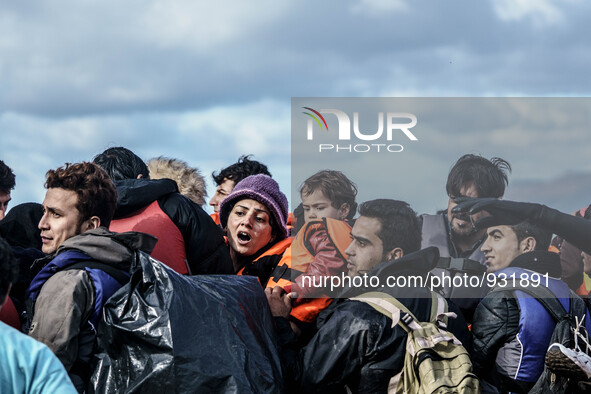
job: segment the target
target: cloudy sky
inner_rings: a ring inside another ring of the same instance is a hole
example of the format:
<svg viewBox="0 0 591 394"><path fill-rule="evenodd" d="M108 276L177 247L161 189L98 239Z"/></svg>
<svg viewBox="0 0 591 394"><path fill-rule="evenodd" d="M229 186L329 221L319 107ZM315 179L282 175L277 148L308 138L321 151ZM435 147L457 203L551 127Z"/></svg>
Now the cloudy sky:
<svg viewBox="0 0 591 394"><path fill-rule="evenodd" d="M0 9L0 156L17 174L17 186L13 193L13 204L42 200L44 172L68 162L86 160L110 146L126 146L145 159L160 155L184 159L207 175L235 161L240 155L250 153L267 164L287 195L298 186L291 186L291 97L548 97L589 97L591 89L590 3L583 0L508 0L454 1L367 0L330 2L308 1L199 1L195 0L47 1L3 3ZM469 124L459 122L447 137L422 135L423 146L438 147L416 153L424 156L423 171L405 178L407 192L401 195L419 211L431 212L445 205L444 178L456 158L467 152L507 158L513 166L510 186L515 196L551 203L567 201L558 208L573 210L591 199L591 189L576 186L591 175L591 143L590 112L581 111L576 129L564 129L564 119L550 131L536 134L535 128L519 129L519 121L493 133L470 133ZM555 192L557 183L564 182L567 198ZM548 185L554 185L553 201L548 195ZM367 190L362 199L377 197ZM210 181L209 196L214 189Z"/></svg>

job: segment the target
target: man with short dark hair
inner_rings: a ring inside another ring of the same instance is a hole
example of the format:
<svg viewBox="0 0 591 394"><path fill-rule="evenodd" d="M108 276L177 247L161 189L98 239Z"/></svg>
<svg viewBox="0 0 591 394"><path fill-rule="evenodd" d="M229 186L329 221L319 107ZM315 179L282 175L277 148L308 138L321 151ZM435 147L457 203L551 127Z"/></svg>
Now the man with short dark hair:
<svg viewBox="0 0 591 394"><path fill-rule="evenodd" d="M11 191L15 186L15 176L10 167L5 164L4 161L0 160L0 221L4 218L8 205L11 200Z"/></svg>
<svg viewBox="0 0 591 394"><path fill-rule="evenodd" d="M137 233L115 234L107 230L116 207L117 195L115 187L106 172L93 163L83 162L48 171L45 186L47 190L42 206L44 212L39 224L42 242L42 251L49 256L34 263L42 267L29 286L26 297L27 319L26 327L30 336L46 344L56 355L66 368L74 385L81 393L87 387L94 364L94 356L96 349L96 329L105 301L128 281L130 268L137 250L151 251L155 242L154 238L146 234Z"/></svg>
<svg viewBox="0 0 591 394"><path fill-rule="evenodd" d="M507 173L511 171L511 167L508 162L495 156L489 160L481 156L472 154L466 154L458 159L450 171L446 185L446 190L449 197L447 211L434 215L422 215L422 247L435 246L439 248L441 257L464 257L484 263L484 256L479 248L485 235L484 230L475 229L471 221L470 216L464 213L455 213L451 211L456 205L455 199L461 197L488 197L501 198L508 183Z"/></svg>
<svg viewBox="0 0 591 394"><path fill-rule="evenodd" d="M209 205L213 206L214 212L211 216L214 221L219 225L219 216L220 204L232 191L237 183L249 176L260 174L271 176L266 165L258 161L249 159L251 155L244 155L239 158L237 162L221 170L218 174L212 172L212 177L217 186L214 195L210 200Z"/></svg>
<svg viewBox="0 0 591 394"><path fill-rule="evenodd" d="M481 248L486 260L487 272L494 274L499 288L486 296L476 308L472 328L474 343L473 360L476 372L486 383L494 386L501 392L528 392L539 378L544 368L544 360L556 322L544 306L535 299L514 288L547 287L561 302L568 312L570 307L569 297L577 297L560 278L561 268L558 254L547 251L553 233L535 224L530 219L513 225L495 225L486 229L487 237Z"/></svg>
<svg viewBox="0 0 591 394"><path fill-rule="evenodd" d="M478 215L472 217L464 212L452 212L453 208L457 205L456 199L470 197L483 197L502 198L508 181L507 174L511 169L509 163L502 159L494 157L489 160L481 156L472 154L466 154L459 158L450 170L446 185L447 193L449 197L447 210L440 212L435 215L422 215L422 247L434 246L439 249L441 260L437 267L433 270L432 275L441 278L442 287L437 291L458 305L461 309L466 319L471 323L474 310L478 302L485 292L485 287L468 286L462 281L452 281L458 276L472 278L481 276L483 272L485 259L480 247L485 237L485 229L477 229L473 226L472 219L478 219Z"/></svg>
<svg viewBox="0 0 591 394"><path fill-rule="evenodd" d="M406 253L414 252L420 249L420 234L418 230L418 223L416 215L406 203L394 200L381 199L365 202L359 206L359 217L356 221L351 231L352 242L345 251L348 256L348 276L353 277L366 274L379 263L398 259Z"/></svg>
<svg viewBox="0 0 591 394"><path fill-rule="evenodd" d="M397 299L421 321L429 321L433 294L428 288L415 286L409 278L416 276L425 277L439 257L435 247L419 251L420 243L420 227L415 213L406 202L382 199L365 202L359 208L360 215L351 231L352 242L345 252L348 256L348 274L351 281L376 277L384 286L368 287L351 285L345 288L329 307L320 313L317 321L318 332L298 353L294 352L295 336L286 318L291 308L290 301L293 294L283 294L281 288L265 289L279 332L287 386L295 392L343 392L347 389L352 392L385 393L392 378L402 371L406 348L407 332L390 318L376 310L367 303L350 299L371 291L382 292ZM469 336L466 324L457 308L451 302L448 308L458 314L458 319L450 319L448 329L464 343L469 343ZM386 284L388 278L409 279L405 284L399 279L400 287L392 287Z"/></svg>
<svg viewBox="0 0 591 394"><path fill-rule="evenodd" d="M177 272L183 274L232 274L233 270L231 259L221 230L201 207L186 197L180 194L176 182L170 179L151 180L146 164L130 150L122 147L109 148L94 158L93 162L105 169L115 184L118 194L117 207L110 228L114 232L138 231L150 234L156 237L158 241L151 256L162 262Z"/></svg>

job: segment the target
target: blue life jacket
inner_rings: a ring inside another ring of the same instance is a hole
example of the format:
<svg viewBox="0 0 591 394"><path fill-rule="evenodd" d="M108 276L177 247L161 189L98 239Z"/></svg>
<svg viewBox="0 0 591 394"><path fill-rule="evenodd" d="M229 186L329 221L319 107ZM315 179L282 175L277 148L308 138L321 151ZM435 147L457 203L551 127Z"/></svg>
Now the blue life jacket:
<svg viewBox="0 0 591 394"><path fill-rule="evenodd" d="M556 323L544 306L534 298L523 291L515 290L514 293L519 306L520 318L516 340L512 341L501 348L497 355L496 363L507 375L516 380L527 382L536 382L543 372L545 357ZM540 273L517 267L508 267L495 272L495 275L505 274L507 281L507 287L512 287L514 277L516 286L520 286L520 281L530 285L539 281L540 286L545 286L547 277ZM547 287L558 299L566 311L570 311L570 297L571 293L568 285L558 278L548 277ZM588 331L591 327L588 315L584 322Z"/></svg>
<svg viewBox="0 0 591 394"><path fill-rule="evenodd" d="M59 254L48 263L35 277L28 288L26 298L32 300L33 306L40 292L42 287L49 278L59 271L63 271L76 264L96 261L80 251L74 250L68 250ZM93 283L95 291L95 300L93 312L89 319L89 323L96 329L103 306L106 302L123 284L118 281L112 276L99 268L84 267ZM127 277L129 277L129 273L122 271ZM34 306L31 311L34 311Z"/></svg>

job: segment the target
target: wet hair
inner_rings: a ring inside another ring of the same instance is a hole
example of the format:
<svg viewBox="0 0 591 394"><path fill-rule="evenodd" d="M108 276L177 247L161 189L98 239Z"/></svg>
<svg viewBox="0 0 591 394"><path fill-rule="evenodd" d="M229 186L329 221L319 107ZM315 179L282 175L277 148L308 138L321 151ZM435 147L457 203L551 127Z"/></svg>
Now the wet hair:
<svg viewBox="0 0 591 394"><path fill-rule="evenodd" d="M239 158L237 162L221 170L218 174L212 173L212 177L217 186L221 185L225 179L232 180L236 184L245 178L252 175L262 174L272 176L268 170L267 166L257 161L248 159L252 156L250 155L244 155Z"/></svg>
<svg viewBox="0 0 591 394"><path fill-rule="evenodd" d="M359 208L359 215L379 220L381 224L380 232L376 235L382 240L384 254L398 247L406 254L419 250L421 243L421 230L416 212L411 209L408 203L402 201L387 199L377 199L362 203Z"/></svg>
<svg viewBox="0 0 591 394"><path fill-rule="evenodd" d="M207 194L205 181L199 170L190 166L184 161L177 159L163 157L162 156L148 160L147 165L151 179L157 179L168 178L174 180L177 184L180 193L193 201L199 205L204 205Z"/></svg>
<svg viewBox="0 0 591 394"><path fill-rule="evenodd" d="M15 176L11 168L5 164L1 159L0 162L0 192L6 194L10 192L15 186Z"/></svg>
<svg viewBox="0 0 591 394"><path fill-rule="evenodd" d="M61 188L67 190L75 191L78 197L76 207L80 213L79 225L93 216L99 217L101 226L108 227L115 211L117 202L117 192L112 180L106 172L96 164L87 162L73 164L67 163L62 167L55 170L49 170L46 175L45 188Z"/></svg>
<svg viewBox="0 0 591 394"><path fill-rule="evenodd" d="M149 171L143 160L130 150L123 147L114 147L108 149L94 157L93 162L101 167L106 171L113 181L118 181L128 179L136 179L140 175L145 179L150 179Z"/></svg>
<svg viewBox="0 0 591 394"><path fill-rule="evenodd" d="M346 219L352 219L357 209L357 204L355 200L357 193L357 186L345 176L342 172L333 170L324 170L316 173L304 181L299 191L302 196L309 196L317 190L319 190L330 200L333 207L339 210L343 203L349 204L349 213Z"/></svg>
<svg viewBox="0 0 591 394"><path fill-rule="evenodd" d="M459 197L461 188L473 184L480 198L488 197L501 198L504 194L505 188L508 184L508 175L511 171L511 165L506 161L497 157L493 157L489 160L479 155L467 154L458 159L450 171L447 181L446 188L448 196L453 197Z"/></svg>
<svg viewBox="0 0 591 394"><path fill-rule="evenodd" d="M18 276L18 260L15 258L9 245L3 238L0 238L0 304L8 293L8 286L12 283L16 283Z"/></svg>
<svg viewBox="0 0 591 394"><path fill-rule="evenodd" d="M548 250L551 242L552 237L552 233L535 224L531 220L526 220L517 224L509 226L516 234L518 243L520 243L525 239L530 236L534 238L536 242L535 250Z"/></svg>

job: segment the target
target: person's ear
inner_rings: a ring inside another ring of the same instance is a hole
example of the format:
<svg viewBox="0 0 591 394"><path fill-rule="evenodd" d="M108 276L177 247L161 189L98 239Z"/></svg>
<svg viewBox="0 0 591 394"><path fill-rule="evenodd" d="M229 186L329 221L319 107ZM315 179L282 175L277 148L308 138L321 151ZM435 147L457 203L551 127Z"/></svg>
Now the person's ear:
<svg viewBox="0 0 591 394"><path fill-rule="evenodd" d="M402 249L403 248L398 247L393 249L386 254L386 261L390 261L395 260L399 258L403 257L404 253Z"/></svg>
<svg viewBox="0 0 591 394"><path fill-rule="evenodd" d="M96 216L92 216L92 217L84 222L82 228L82 232L84 232L100 227L101 223L100 218Z"/></svg>
<svg viewBox="0 0 591 394"><path fill-rule="evenodd" d="M338 216L339 220L344 220L348 217L350 210L350 205L347 203L343 203L338 210Z"/></svg>
<svg viewBox="0 0 591 394"><path fill-rule="evenodd" d="M535 238L534 238L530 236L521 241L520 245L520 251L523 253L529 252L535 250L536 242Z"/></svg>

